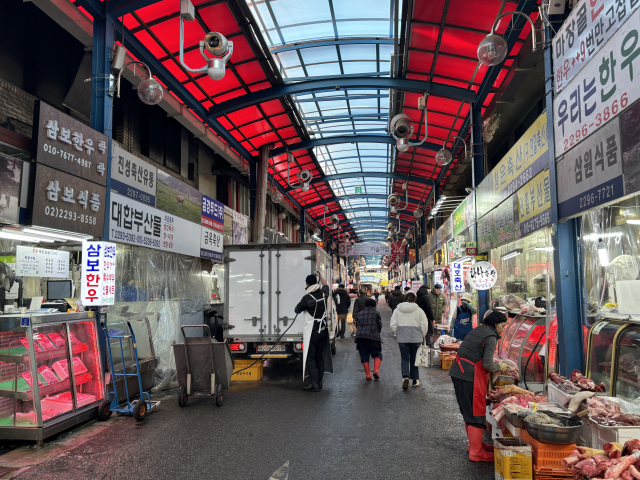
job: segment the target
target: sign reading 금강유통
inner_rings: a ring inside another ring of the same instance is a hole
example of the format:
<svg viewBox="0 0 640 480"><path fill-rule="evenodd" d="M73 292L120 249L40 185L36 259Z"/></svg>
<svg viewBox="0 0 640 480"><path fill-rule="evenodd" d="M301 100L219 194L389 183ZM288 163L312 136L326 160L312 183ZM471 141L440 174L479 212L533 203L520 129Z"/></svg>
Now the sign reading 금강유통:
<svg viewBox="0 0 640 480"><path fill-rule="evenodd" d="M113 305L115 301L116 254L116 244L107 242L83 242L81 289L81 302L83 306Z"/></svg>
<svg viewBox="0 0 640 480"><path fill-rule="evenodd" d="M141 159L123 149L120 145L113 141L112 146L111 187L111 191L134 199L151 206L156 206L156 193L157 167L153 166Z"/></svg>
<svg viewBox="0 0 640 480"><path fill-rule="evenodd" d="M224 231L224 216L225 208L223 204L206 195L203 195L202 202L201 224L204 226L221 233Z"/></svg>
<svg viewBox="0 0 640 480"><path fill-rule="evenodd" d="M568 151L611 120L640 98L640 10L636 10L625 22L601 50L575 77L573 81L559 94L554 99L553 106L554 110L556 155L559 156Z"/></svg>
<svg viewBox="0 0 640 480"><path fill-rule="evenodd" d="M624 196L623 179L623 164L621 154L620 119L616 118L575 147L567 152L556 164L558 184L563 186L558 189L558 200L559 218L564 219Z"/></svg>

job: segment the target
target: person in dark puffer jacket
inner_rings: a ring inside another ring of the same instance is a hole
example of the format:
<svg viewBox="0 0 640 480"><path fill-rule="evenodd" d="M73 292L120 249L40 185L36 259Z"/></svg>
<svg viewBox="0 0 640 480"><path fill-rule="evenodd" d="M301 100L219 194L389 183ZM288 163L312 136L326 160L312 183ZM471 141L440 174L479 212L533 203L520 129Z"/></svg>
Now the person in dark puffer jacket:
<svg viewBox="0 0 640 480"><path fill-rule="evenodd" d="M422 285L417 292L417 300L416 302L418 305L424 312L428 319L428 323L429 329L425 339L427 344L430 345L432 344L431 339L435 331L434 321L435 319L430 299L429 289L426 285Z"/></svg>
<svg viewBox="0 0 640 480"><path fill-rule="evenodd" d="M394 311L401 302L402 304L405 300L404 295L401 291L401 287L400 286L396 286L392 293L390 294L388 302L389 307Z"/></svg>
<svg viewBox="0 0 640 480"><path fill-rule="evenodd" d="M379 370L383 356L381 350L381 342L380 332L382 328L382 320L380 314L376 309L376 304L375 300L367 298L365 301L365 308L359 311L354 320L357 330L356 337L356 341L361 358L365 371L367 380L372 380L372 374L370 368L369 357L374 357L374 363L373 378L379 381Z"/></svg>
<svg viewBox="0 0 640 480"><path fill-rule="evenodd" d="M365 303L368 297L367 296L367 291L363 288L359 289L359 294L358 298L354 301L354 306L352 312L352 317L355 319L359 311L364 310L365 306Z"/></svg>
<svg viewBox="0 0 640 480"><path fill-rule="evenodd" d="M351 302L349 295L344 286L344 284L339 284L338 288L334 292L334 298L336 301L336 312L338 316L338 322L339 326L338 337L343 339L345 334L346 328L346 324L347 316Z"/></svg>

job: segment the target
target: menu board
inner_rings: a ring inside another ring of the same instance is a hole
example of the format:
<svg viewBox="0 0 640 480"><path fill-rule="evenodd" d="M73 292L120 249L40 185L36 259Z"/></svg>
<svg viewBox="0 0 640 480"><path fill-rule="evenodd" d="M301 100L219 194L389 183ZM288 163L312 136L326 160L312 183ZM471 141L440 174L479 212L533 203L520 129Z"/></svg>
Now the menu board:
<svg viewBox="0 0 640 480"><path fill-rule="evenodd" d="M16 276L21 277L38 277L61 278L65 279L69 277L69 251L64 251L47 249L36 247L30 247L17 245L16 250Z"/></svg>

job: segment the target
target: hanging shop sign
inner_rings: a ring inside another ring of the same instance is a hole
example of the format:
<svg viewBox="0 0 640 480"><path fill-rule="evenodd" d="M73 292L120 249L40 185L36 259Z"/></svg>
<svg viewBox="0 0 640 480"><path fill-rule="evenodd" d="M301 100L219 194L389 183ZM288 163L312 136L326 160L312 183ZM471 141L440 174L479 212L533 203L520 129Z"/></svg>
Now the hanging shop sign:
<svg viewBox="0 0 640 480"><path fill-rule="evenodd" d="M43 102L36 99L34 109L34 149L31 154L37 163L46 165L103 186L106 186L106 168L108 164L108 137Z"/></svg>
<svg viewBox="0 0 640 480"><path fill-rule="evenodd" d="M203 194L198 190L168 173L158 169L157 178L156 207L176 217L179 217L194 223L201 224L202 200Z"/></svg>
<svg viewBox="0 0 640 480"><path fill-rule="evenodd" d="M444 222L442 227L443 233L441 234L443 243L446 242L450 241L453 237L453 221L452 216L449 216Z"/></svg>
<svg viewBox="0 0 640 480"><path fill-rule="evenodd" d="M339 247L339 256L379 255L388 255L393 254L391 246L387 243L381 242L366 242L362 243L357 243L353 245L349 243L342 243ZM404 254L404 246L401 253Z"/></svg>
<svg viewBox="0 0 640 480"><path fill-rule="evenodd" d="M518 214L518 218L520 237L523 237L535 231L545 227L551 224L551 195L549 174L549 170L544 170L517 192Z"/></svg>
<svg viewBox="0 0 640 480"><path fill-rule="evenodd" d="M224 231L224 214L225 208L223 204L206 195L203 195L202 201L201 224L204 226L221 233Z"/></svg>
<svg viewBox="0 0 640 480"><path fill-rule="evenodd" d="M466 207L467 209L467 199L464 199L462 203L456 208L451 217L453 224L453 235L456 236L462 232L468 227L467 222Z"/></svg>
<svg viewBox="0 0 640 480"><path fill-rule="evenodd" d="M36 170L33 205L31 213L31 224L33 225L85 234L97 237L103 237L106 195L106 188L97 184L43 165L37 165Z"/></svg>
<svg viewBox="0 0 640 480"><path fill-rule="evenodd" d="M411 264L414 265L416 261L416 250L414 249L410 249L409 252L409 259Z"/></svg>
<svg viewBox="0 0 640 480"><path fill-rule="evenodd" d="M475 257L477 254L477 246L476 242L467 242L466 244L466 248L465 253L467 256L471 256Z"/></svg>
<svg viewBox="0 0 640 480"><path fill-rule="evenodd" d="M113 305L115 301L116 257L116 244L107 242L83 242L82 253L81 301L82 305L86 307L90 306Z"/></svg>
<svg viewBox="0 0 640 480"><path fill-rule="evenodd" d="M623 175L623 164L621 156L620 119L617 118L596 132L576 147L568 151L557 163L557 183L563 187L558 189L558 198L559 218L565 218L569 217L624 196Z"/></svg>
<svg viewBox="0 0 640 480"><path fill-rule="evenodd" d="M451 288L452 292L465 292L464 286L463 273L463 263L454 261L450 264L451 266Z"/></svg>
<svg viewBox="0 0 640 480"><path fill-rule="evenodd" d="M554 106L556 157L565 153L618 115L640 97L640 33L640 9L627 16L627 20L604 46L599 54L582 69L562 92L554 98Z"/></svg>
<svg viewBox="0 0 640 480"><path fill-rule="evenodd" d="M520 231L518 225L518 207L517 196L514 195L503 202L496 208L492 212L492 248L496 248L520 238Z"/></svg>
<svg viewBox="0 0 640 480"><path fill-rule="evenodd" d="M573 10L553 39L553 61L555 72L554 92L556 95L567 86L586 64L588 64L605 43L610 39L625 21L640 5L640 0L582 0Z"/></svg>
<svg viewBox="0 0 640 480"><path fill-rule="evenodd" d="M411 291L417 295L418 290L423 286L423 281L419 280L412 280L411 283Z"/></svg>
<svg viewBox="0 0 640 480"><path fill-rule="evenodd" d="M492 224L493 220L493 216L492 211L480 218L477 225L478 241L478 248L480 252L486 252L492 249L493 226Z"/></svg>
<svg viewBox="0 0 640 480"><path fill-rule="evenodd" d="M640 191L640 163L638 160L638 152L640 152L640 102L637 102L620 116L620 128L622 147L622 157L624 177L624 183L625 195L629 195Z"/></svg>
<svg viewBox="0 0 640 480"><path fill-rule="evenodd" d="M223 239L223 234L218 231L212 229L204 226L201 227L200 252L200 257L222 262L222 255L224 242Z"/></svg>
<svg viewBox="0 0 640 480"><path fill-rule="evenodd" d="M22 246L18 245L16 248L16 276L21 277L40 277L61 278L65 279L69 277L69 260L70 256L68 251L64 251L32 247Z"/></svg>
<svg viewBox="0 0 640 480"><path fill-rule="evenodd" d="M490 262L482 261L484 262L479 262L471 266L467 274L467 280L474 289L481 290L487 290L493 287L497 280L497 272L494 266Z"/></svg>
<svg viewBox="0 0 640 480"><path fill-rule="evenodd" d="M434 286L437 284L442 284L442 271L440 270L435 270L433 274L434 282Z"/></svg>
<svg viewBox="0 0 640 480"><path fill-rule="evenodd" d="M233 244L236 245L244 244L248 244L248 233L247 228L248 224L247 217L233 210Z"/></svg>
<svg viewBox="0 0 640 480"><path fill-rule="evenodd" d="M201 225L183 219L118 194L111 192L109 240L199 257L200 248Z"/></svg>
<svg viewBox="0 0 640 480"><path fill-rule="evenodd" d="M8 223L10 224L19 223L19 204L22 167L23 161L0 154L0 223Z"/></svg>
<svg viewBox="0 0 640 480"><path fill-rule="evenodd" d="M401 242L398 242L390 244L390 248L391 252L390 255L404 255L405 247L403 243Z"/></svg>
<svg viewBox="0 0 640 480"><path fill-rule="evenodd" d="M156 206L156 197L157 167L153 166L145 161L123 149L119 144L113 141L112 146L111 181L111 191L133 199L151 206Z"/></svg>

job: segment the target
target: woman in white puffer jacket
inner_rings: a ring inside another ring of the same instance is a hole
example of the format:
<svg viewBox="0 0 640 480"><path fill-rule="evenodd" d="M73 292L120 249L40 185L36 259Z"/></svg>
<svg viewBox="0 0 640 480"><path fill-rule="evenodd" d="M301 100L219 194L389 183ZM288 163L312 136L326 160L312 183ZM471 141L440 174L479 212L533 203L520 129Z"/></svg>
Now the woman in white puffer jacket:
<svg viewBox="0 0 640 480"><path fill-rule="evenodd" d="M390 325L392 332L396 334L401 354L401 367L403 379L402 384L403 390L407 390L411 379L413 388L419 386L419 376L418 367L414 366L417 351L424 339L428 331L428 320L424 312L416 303L416 295L412 292L408 292L405 296L405 302L400 303L393 313Z"/></svg>

